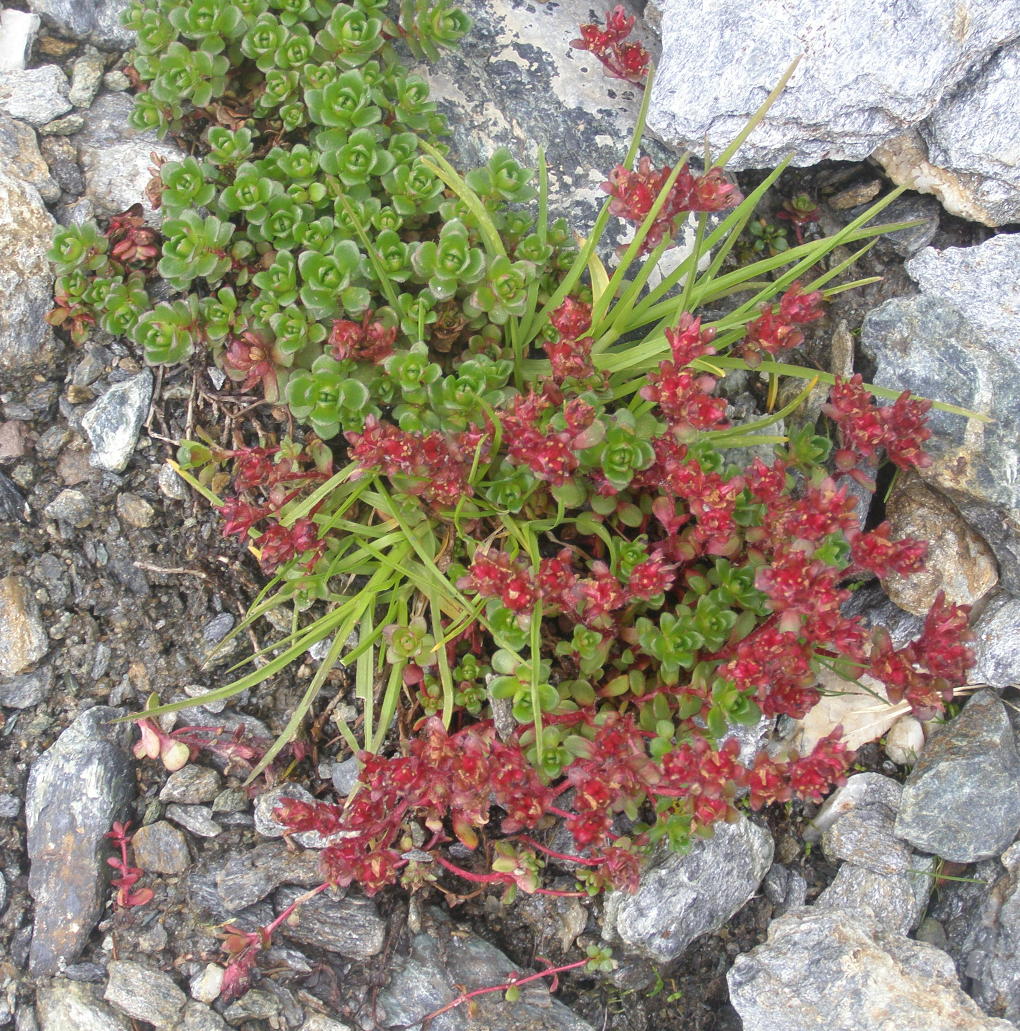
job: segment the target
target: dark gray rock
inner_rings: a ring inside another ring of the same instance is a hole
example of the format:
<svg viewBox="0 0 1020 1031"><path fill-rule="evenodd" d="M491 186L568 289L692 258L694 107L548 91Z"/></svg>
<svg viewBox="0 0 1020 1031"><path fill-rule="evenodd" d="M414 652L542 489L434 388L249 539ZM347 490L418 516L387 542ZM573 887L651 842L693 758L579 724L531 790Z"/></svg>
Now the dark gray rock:
<svg viewBox="0 0 1020 1031"><path fill-rule="evenodd" d="M1020 765L1010 720L1000 699L990 691L981 691L972 696L959 716L931 737L906 782L895 826L895 834L920 850L954 861L968 863L1000 854L1015 838L1020 827Z"/></svg>
<svg viewBox="0 0 1020 1031"><path fill-rule="evenodd" d="M920 220L921 224L889 233L882 237L882 242L890 247L902 257L910 257L928 245L939 230L942 208L933 197L911 193L907 193L899 197L883 210L881 221L890 223ZM863 210L854 210L853 215L860 215Z"/></svg>
<svg viewBox="0 0 1020 1031"><path fill-rule="evenodd" d="M669 962L676 958L699 936L718 929L756 892L772 861L773 842L769 832L741 816L735 823L717 823L713 837L695 840L689 853L684 856L664 849L643 874L638 892L633 895L617 892L611 893L606 900L603 935L606 941L622 941L628 949L656 962Z"/></svg>
<svg viewBox="0 0 1020 1031"><path fill-rule="evenodd" d="M962 949L964 971L971 980L971 994L987 1013L1015 1022L1020 1021L1020 971L1016 961L1020 944L1020 844L1014 844L1001 856L1001 866L1005 867L983 898Z"/></svg>
<svg viewBox="0 0 1020 1031"><path fill-rule="evenodd" d="M0 370L9 371L43 364L51 357L55 346L52 328L44 322L44 317L52 307L52 274L47 256L55 224L35 188L6 171L0 171L0 293L5 299L0 308Z"/></svg>
<svg viewBox="0 0 1020 1031"><path fill-rule="evenodd" d="M1014 513L1020 509L1020 397L1015 388L1019 368L1016 341L1020 336L1020 312L1012 270L1020 251L1019 238L1000 236L970 250L977 252L995 244L984 256L968 255L969 264L945 265L954 270L935 294L889 300L866 316L862 330L862 348L877 361L875 384L951 403L992 417L989 423L935 410L928 415L933 437L924 445L935 461L921 473L923 479L949 497L969 523L986 539L999 563L1002 585L1012 593L1020 593L1020 527ZM908 272L926 277L935 253L927 249L907 264ZM972 290L985 299L988 307L983 315L964 298ZM977 272L978 261L987 273Z"/></svg>
<svg viewBox="0 0 1020 1031"><path fill-rule="evenodd" d="M281 933L286 937L301 944L312 945L358 960L365 960L380 953L385 937L385 922L379 917L374 903L371 899L360 897L345 897L337 901L320 894L299 905L293 916L281 925ZM274 905L278 915L304 893L299 888L283 887L274 896Z"/></svg>
<svg viewBox="0 0 1020 1031"><path fill-rule="evenodd" d="M24 123L0 114L0 161L11 175L35 187L45 202L52 203L60 198L61 187L54 179L43 155L33 129Z"/></svg>
<svg viewBox="0 0 1020 1031"><path fill-rule="evenodd" d="M21 801L17 796L8 793L4 793L0 795L0 819L12 819L16 817L20 811L21 807Z"/></svg>
<svg viewBox="0 0 1020 1031"><path fill-rule="evenodd" d="M49 640L41 621L40 613L29 582L19 576L8 576L0 580L0 677L9 677L17 675L43 658L49 647Z"/></svg>
<svg viewBox="0 0 1020 1031"><path fill-rule="evenodd" d="M789 913L771 923L767 942L737 958L728 976L730 1000L740 1016L744 1031L903 1031L922 1028L926 1031L1015 1031L1012 1024L986 1016L960 988L950 957L934 947L879 928L878 922L853 915L808 908Z"/></svg>
<svg viewBox="0 0 1020 1031"><path fill-rule="evenodd" d="M224 910L229 913L244 909L266 897L282 883L310 887L322 882L317 854L313 852L293 852L281 843L267 842L229 857L214 873L217 894Z"/></svg>
<svg viewBox="0 0 1020 1031"><path fill-rule="evenodd" d="M36 1012L40 1031L120 1031L132 1031L129 1019L114 1010L102 1000L101 991L94 985L58 978L48 981L42 981L36 989Z"/></svg>
<svg viewBox="0 0 1020 1031"><path fill-rule="evenodd" d="M763 892L773 905L775 915L779 916L793 909L800 908L805 904L807 884L802 874L793 868L774 862L770 867L761 885Z"/></svg>
<svg viewBox="0 0 1020 1031"><path fill-rule="evenodd" d="M134 34L120 24L120 15L129 5L129 0L30 0L29 7L42 18L43 22L61 36L88 41L104 49L124 50L134 45L135 39Z"/></svg>
<svg viewBox="0 0 1020 1031"><path fill-rule="evenodd" d="M34 126L41 126L70 111L74 107L68 98L69 84L66 74L56 65L49 64L36 68L0 73L0 111Z"/></svg>
<svg viewBox="0 0 1020 1031"><path fill-rule="evenodd" d="M409 954L396 954L388 985L378 994L380 1026L404 1026L409 1031L420 1031L422 1018L457 997L463 990L505 982L511 972L525 973L495 947L471 934L456 929L445 915L430 910L425 916L422 930L412 938ZM592 1027L557 1000L551 999L542 981L523 986L518 1002L509 1005L498 992L475 997L471 1014L461 1005L429 1021L428 1031L550 1031L592 1031Z"/></svg>
<svg viewBox="0 0 1020 1031"><path fill-rule="evenodd" d="M5 681L0 681L0 706L21 709L28 709L41 703L48 695L52 687L54 676L52 667L46 666L33 672L20 675Z"/></svg>
<svg viewBox="0 0 1020 1031"><path fill-rule="evenodd" d="M105 861L109 851L105 836L115 820L121 819L134 791L133 762L127 749L131 728L110 723L124 711L107 707L95 707L84 712L31 767L26 798L27 848L30 863L29 890L35 902L34 930L29 967L36 976L52 975L77 956L103 909L109 868Z"/></svg>
<svg viewBox="0 0 1020 1031"><path fill-rule="evenodd" d="M1000 592L991 598L972 628L976 638L974 643L975 663L968 674L971 682L999 688L1020 684L1020 600L1012 597L1004 592Z"/></svg>
<svg viewBox="0 0 1020 1031"><path fill-rule="evenodd" d="M91 464L111 472L123 472L134 450L138 435L147 414L152 394L152 374L147 368L130 378L110 387L88 411L82 419L82 427L92 446Z"/></svg>
<svg viewBox="0 0 1020 1031"><path fill-rule="evenodd" d="M190 763L169 776L159 795L162 802L185 804L198 804L212 801L219 794L222 782L220 774L213 769Z"/></svg>
<svg viewBox="0 0 1020 1031"><path fill-rule="evenodd" d="M135 864L144 871L172 875L184 872L190 864L190 856L185 837L180 831L165 821L159 821L138 828L134 833L132 840Z"/></svg>
<svg viewBox="0 0 1020 1031"><path fill-rule="evenodd" d="M109 979L104 995L106 1000L132 1017L150 1023L157 1029L173 1027L181 1015L187 1000L186 996L173 979L167 974L132 961L120 960L111 960L108 966Z"/></svg>
<svg viewBox="0 0 1020 1031"><path fill-rule="evenodd" d="M737 0L719 0L692 17L690 5L677 0L662 3L662 53L649 112L649 127L670 144L699 154L706 139L715 154L730 143L797 55L802 61L785 93L737 154L735 168L773 167L791 151L795 165L808 165L824 159L860 160L878 144L926 118L972 70L985 64L997 49L1020 35L1017 4L988 1L963 10L952 0L928 0L892 11L882 0L864 0L854 6L852 18L843 7L799 0L782 5L747 5Z"/></svg>

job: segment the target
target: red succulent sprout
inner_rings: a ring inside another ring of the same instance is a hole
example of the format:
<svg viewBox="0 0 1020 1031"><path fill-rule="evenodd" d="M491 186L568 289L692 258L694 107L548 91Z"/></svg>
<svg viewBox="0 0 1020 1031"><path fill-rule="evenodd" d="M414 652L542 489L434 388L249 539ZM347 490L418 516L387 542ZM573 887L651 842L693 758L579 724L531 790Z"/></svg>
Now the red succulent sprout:
<svg viewBox="0 0 1020 1031"><path fill-rule="evenodd" d="M634 27L635 17L627 15L623 5L616 5L607 12L605 28L590 22L579 27L581 37L570 42L571 47L590 52L603 64L605 72L608 76L625 80L643 88L650 64L650 56L646 49L638 43L625 40Z"/></svg>
<svg viewBox="0 0 1020 1031"><path fill-rule="evenodd" d="M125 211L110 218L105 234L110 242L110 258L128 268L153 272L160 254L159 232L144 225L142 204L134 204Z"/></svg>
<svg viewBox="0 0 1020 1031"><path fill-rule="evenodd" d="M927 543L916 539L906 538L894 541L890 539L891 526L887 520L870 531L851 536L851 556L855 568L883 578L893 573L904 577L923 569L928 547Z"/></svg>
<svg viewBox="0 0 1020 1031"><path fill-rule="evenodd" d="M241 336L233 338L228 342L222 358L224 368L230 378L240 382L240 389L247 392L260 383L266 400L274 401L278 399L277 367L272 355L271 345L256 331L246 331Z"/></svg>
<svg viewBox="0 0 1020 1031"><path fill-rule="evenodd" d="M360 323L349 320L338 320L334 321L328 341L333 356L338 360L353 359L380 364L393 353L397 334L397 326L389 327L373 318L374 312L366 311Z"/></svg>
<svg viewBox="0 0 1020 1031"><path fill-rule="evenodd" d="M582 336L591 324L592 307L575 297L571 295L566 297L557 309L550 315L550 322L562 337L569 339L576 339Z"/></svg>
<svg viewBox="0 0 1020 1031"><path fill-rule="evenodd" d="M143 887L135 890L135 886L144 874L142 870L130 864L128 857L128 848L131 842L130 821L124 822L114 821L111 831L104 836L112 840L120 855L107 858L107 863L116 870L119 876L111 879L111 884L117 889L116 904L122 908L141 907L153 899L154 893L151 888Z"/></svg>

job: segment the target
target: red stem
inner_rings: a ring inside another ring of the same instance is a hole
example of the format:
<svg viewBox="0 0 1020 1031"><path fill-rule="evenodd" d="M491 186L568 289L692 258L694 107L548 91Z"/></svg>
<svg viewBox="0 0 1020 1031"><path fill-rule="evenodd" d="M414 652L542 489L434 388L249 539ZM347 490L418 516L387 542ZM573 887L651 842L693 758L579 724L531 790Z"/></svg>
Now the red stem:
<svg viewBox="0 0 1020 1031"><path fill-rule="evenodd" d="M550 849L526 835L520 835L518 840L552 858L588 866L596 866L600 865L605 861L603 858L595 859L589 859L576 855L560 853Z"/></svg>
<svg viewBox="0 0 1020 1031"><path fill-rule="evenodd" d="M551 968L520 978L513 974L505 983L475 989L469 992L465 992L438 1009L428 1014L422 1018L422 1027L436 1017L478 996L493 992L504 992L514 987L519 987L536 980L551 976L554 978L551 990L555 990L558 980L558 975L564 972L584 966L588 963L588 958L571 963Z"/></svg>

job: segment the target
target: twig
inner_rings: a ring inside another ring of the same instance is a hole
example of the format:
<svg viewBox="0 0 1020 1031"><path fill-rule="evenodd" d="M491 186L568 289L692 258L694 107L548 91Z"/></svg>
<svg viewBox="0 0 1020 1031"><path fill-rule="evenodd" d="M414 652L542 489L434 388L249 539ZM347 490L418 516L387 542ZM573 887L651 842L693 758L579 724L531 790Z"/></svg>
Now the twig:
<svg viewBox="0 0 1020 1031"><path fill-rule="evenodd" d="M148 571L163 574L190 575L197 576L208 581L210 578L204 571L196 569L192 569L181 567L162 567L152 564L140 561L136 561L132 564L137 568Z"/></svg>

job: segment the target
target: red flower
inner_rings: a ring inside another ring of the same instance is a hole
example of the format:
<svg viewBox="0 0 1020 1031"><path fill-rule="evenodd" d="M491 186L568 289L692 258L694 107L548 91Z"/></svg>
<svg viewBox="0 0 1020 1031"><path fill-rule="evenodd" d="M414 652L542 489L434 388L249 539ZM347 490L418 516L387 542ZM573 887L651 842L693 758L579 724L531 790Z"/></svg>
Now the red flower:
<svg viewBox="0 0 1020 1031"><path fill-rule="evenodd" d="M617 5L608 12L604 29L592 23L579 26L581 37L570 42L572 47L591 52L603 65L607 75L642 85L647 75L650 56L643 46L634 42L623 42L632 29L635 21L634 16L628 16L622 5Z"/></svg>

